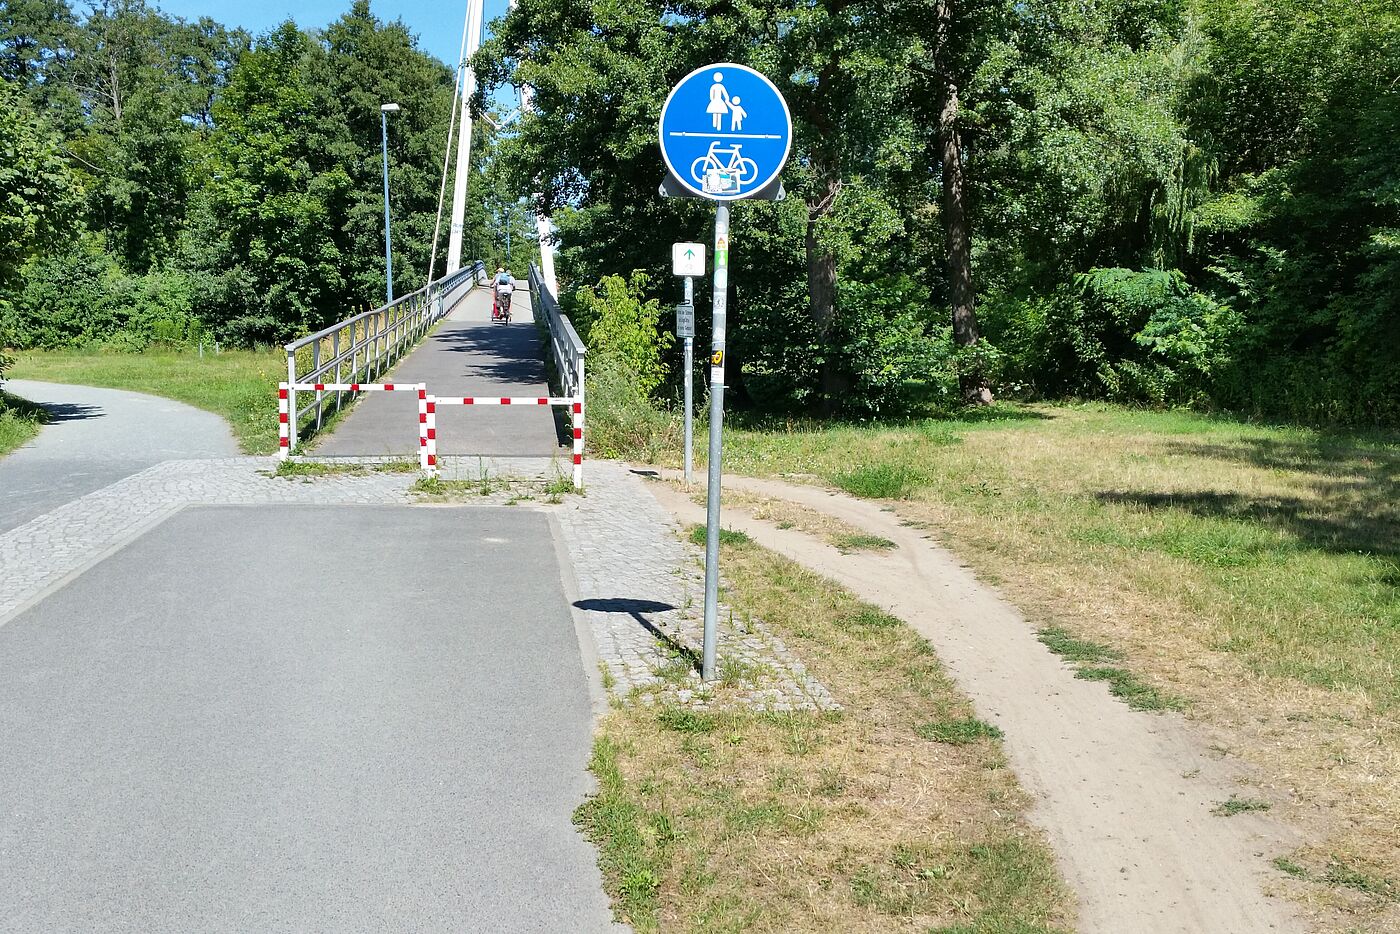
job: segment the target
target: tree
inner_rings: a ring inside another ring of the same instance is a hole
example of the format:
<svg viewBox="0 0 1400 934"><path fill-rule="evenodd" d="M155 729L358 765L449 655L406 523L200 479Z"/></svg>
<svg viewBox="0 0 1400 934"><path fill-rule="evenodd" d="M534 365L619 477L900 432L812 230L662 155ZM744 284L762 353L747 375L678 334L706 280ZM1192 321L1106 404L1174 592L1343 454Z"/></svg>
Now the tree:
<svg viewBox="0 0 1400 934"><path fill-rule="evenodd" d="M247 342L278 340L330 323L352 305L349 259L353 252L343 224L352 203L352 181L346 167L357 154L332 87L331 69L325 51L289 21L259 41L242 59L213 110L216 128L212 138L206 222L216 227L217 247L198 257L209 277L219 283L219 329L230 338Z"/></svg>
<svg viewBox="0 0 1400 934"><path fill-rule="evenodd" d="M5 156L0 162L0 283L0 297L18 281L22 265L30 258L57 243L71 232L76 223L80 192L61 152L59 140L24 101L16 87L8 82L0 82L0 152Z"/></svg>
<svg viewBox="0 0 1400 934"><path fill-rule="evenodd" d="M394 228L396 295L424 285L437 205L441 167L451 109L453 78L452 71L416 48L416 42L402 22L384 23L371 14L369 0L355 0L350 10L328 27L323 37L330 61L331 89L342 114L355 153L346 164L352 201L345 227L351 241L353 291L360 296L384 294L383 223L380 105L389 102L399 103L403 109L389 118L390 191Z"/></svg>
<svg viewBox="0 0 1400 934"><path fill-rule="evenodd" d="M81 193L61 153L58 139L24 100L17 85L0 80L0 187L0 351L11 343L12 294L19 283L23 264L69 235L76 223ZM0 376L7 358L0 352Z"/></svg>

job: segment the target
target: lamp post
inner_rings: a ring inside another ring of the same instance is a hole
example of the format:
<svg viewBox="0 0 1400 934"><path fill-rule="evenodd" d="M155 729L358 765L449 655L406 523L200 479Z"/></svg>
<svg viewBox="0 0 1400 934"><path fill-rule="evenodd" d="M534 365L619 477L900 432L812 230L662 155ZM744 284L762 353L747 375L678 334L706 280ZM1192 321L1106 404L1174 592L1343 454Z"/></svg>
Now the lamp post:
<svg viewBox="0 0 1400 934"><path fill-rule="evenodd" d="M393 303L393 282L390 219L389 183L387 145L387 115L392 112L397 112L402 108L396 103L386 103L381 105L381 119L383 166L384 207L387 299L389 303Z"/></svg>

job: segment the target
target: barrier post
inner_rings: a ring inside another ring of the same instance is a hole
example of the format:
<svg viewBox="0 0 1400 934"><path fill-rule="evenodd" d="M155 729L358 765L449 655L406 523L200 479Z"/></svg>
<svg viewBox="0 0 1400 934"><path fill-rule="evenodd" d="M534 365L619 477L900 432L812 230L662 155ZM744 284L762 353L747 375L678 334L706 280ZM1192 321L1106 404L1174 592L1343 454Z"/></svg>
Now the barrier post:
<svg viewBox="0 0 1400 934"><path fill-rule="evenodd" d="M435 437L435 399L427 394L425 384L420 384L419 389L420 458L420 469L426 474L436 474Z"/></svg>
<svg viewBox="0 0 1400 934"><path fill-rule="evenodd" d="M279 385L278 396L279 431L279 445L278 452L279 460L287 460L290 452L290 429L288 409L289 405L289 384L284 383Z"/></svg>
<svg viewBox="0 0 1400 934"><path fill-rule="evenodd" d="M576 401L572 403L573 437L573 484L577 492L583 489L582 466L584 440L583 429L583 401Z"/></svg>
<svg viewBox="0 0 1400 934"><path fill-rule="evenodd" d="M287 384L280 388L287 393L288 410L290 417L286 439L287 443L283 446L288 454L292 453L296 445L297 436L296 415L296 392L294 387L296 382L296 350L289 350L287 359L288 375Z"/></svg>

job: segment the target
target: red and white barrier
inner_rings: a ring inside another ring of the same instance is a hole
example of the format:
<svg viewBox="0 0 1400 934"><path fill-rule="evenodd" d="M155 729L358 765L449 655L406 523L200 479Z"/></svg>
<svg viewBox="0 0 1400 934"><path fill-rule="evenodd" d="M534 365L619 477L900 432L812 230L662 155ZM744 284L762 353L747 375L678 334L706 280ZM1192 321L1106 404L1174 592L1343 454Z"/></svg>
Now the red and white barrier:
<svg viewBox="0 0 1400 934"><path fill-rule="evenodd" d="M572 397L440 397L429 395L423 383L379 384L339 383L280 383L278 393L279 429L279 458L285 460L289 455L290 423L294 416L290 409L290 391L412 391L418 394L418 414L420 449L420 467L425 473L436 474L438 470L436 443L436 411L438 405L489 406L569 406L572 414L573 458L573 484L581 490L584 441L583 401Z"/></svg>
<svg viewBox="0 0 1400 934"><path fill-rule="evenodd" d="M575 400L570 397L452 397L434 396L437 402L447 405L516 405L561 406L573 404Z"/></svg>
<svg viewBox="0 0 1400 934"><path fill-rule="evenodd" d="M437 466L435 413L437 405L490 406L570 406L572 414L573 454L573 466L572 477L575 488L582 489L582 469L584 442L582 401L571 397L446 397L430 396L420 396L420 445L427 447L422 462L426 471L436 473Z"/></svg>
<svg viewBox="0 0 1400 934"><path fill-rule="evenodd" d="M436 405L435 401L427 395L426 391L420 391L419 396L420 460L420 467L426 473L435 474L437 470L436 449L436 425L435 421Z"/></svg>
<svg viewBox="0 0 1400 934"><path fill-rule="evenodd" d="M426 389L425 384L419 383L362 383L284 383L279 383L278 393L279 429L279 459L286 460L290 454L290 438L291 420L296 416L291 410L290 391L340 391L353 392L376 391L417 391L423 399Z"/></svg>

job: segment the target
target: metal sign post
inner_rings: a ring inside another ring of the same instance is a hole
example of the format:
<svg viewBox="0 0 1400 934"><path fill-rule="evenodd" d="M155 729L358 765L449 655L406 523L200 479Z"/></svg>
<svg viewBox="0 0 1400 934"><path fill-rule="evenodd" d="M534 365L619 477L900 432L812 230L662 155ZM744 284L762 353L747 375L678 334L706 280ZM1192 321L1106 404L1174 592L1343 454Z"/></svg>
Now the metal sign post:
<svg viewBox="0 0 1400 934"><path fill-rule="evenodd" d="M705 275L705 245L697 243L675 243L673 247L673 274L684 278L684 302L677 307L676 333L684 342L684 482L688 488L693 481L693 347L695 334L693 284L694 277Z"/></svg>
<svg viewBox="0 0 1400 934"><path fill-rule="evenodd" d="M662 155L670 175L660 190L665 195L699 197L716 201L713 309L708 466L704 623L702 678L708 682L716 677L718 572L722 465L722 432L730 230L729 202L749 198L782 198L778 177L791 150L792 122L786 102L771 81L753 69L733 63L719 63L700 68L683 78L672 90L663 107L658 129ZM699 271L681 267L683 248L696 246L678 243L673 249L673 262L677 275L704 275L702 251ZM687 301L691 301L691 284L687 277ZM693 264L694 255L683 257Z"/></svg>
<svg viewBox="0 0 1400 934"><path fill-rule="evenodd" d="M677 309L677 333L682 339L684 343L684 482L688 488L693 482L693 377L694 361L693 350L695 333L694 326L693 278L688 276L684 278L685 288L685 300Z"/></svg>

